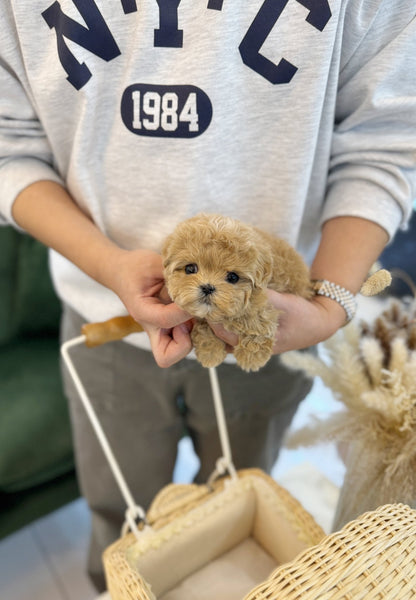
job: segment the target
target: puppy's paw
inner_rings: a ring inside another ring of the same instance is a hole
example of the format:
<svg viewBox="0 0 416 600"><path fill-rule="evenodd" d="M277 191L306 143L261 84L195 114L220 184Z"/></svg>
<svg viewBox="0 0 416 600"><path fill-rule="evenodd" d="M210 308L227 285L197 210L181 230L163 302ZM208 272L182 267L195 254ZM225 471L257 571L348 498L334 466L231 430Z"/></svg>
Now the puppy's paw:
<svg viewBox="0 0 416 600"><path fill-rule="evenodd" d="M221 364L225 359L227 355L224 343L221 348L217 347L210 350L208 347L202 349L195 347L195 351L197 359L204 367L208 368L215 367Z"/></svg>
<svg viewBox="0 0 416 600"><path fill-rule="evenodd" d="M234 355L240 367L246 371L257 371L267 363L270 358L272 353L273 341L269 339L262 338L255 336L251 336L239 340L241 342L234 348Z"/></svg>
<svg viewBox="0 0 416 600"><path fill-rule="evenodd" d="M227 355L226 347L224 342L215 336L210 327L205 322L197 322L194 327L191 334L191 338L193 343L197 359L206 368L216 367L224 361Z"/></svg>

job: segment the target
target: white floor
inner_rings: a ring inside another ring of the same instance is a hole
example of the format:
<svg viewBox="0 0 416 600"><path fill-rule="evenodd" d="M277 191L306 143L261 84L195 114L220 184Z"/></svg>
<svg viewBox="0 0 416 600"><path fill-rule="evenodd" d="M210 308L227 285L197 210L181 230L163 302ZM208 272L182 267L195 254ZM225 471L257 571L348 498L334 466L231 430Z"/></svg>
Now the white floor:
<svg viewBox="0 0 416 600"><path fill-rule="evenodd" d="M80 499L35 522L0 542L0 600L95 600L96 594L84 572L88 540L89 524L88 510L84 501ZM329 532L340 484L343 478L343 466L334 448L328 445L294 451L283 450L272 475L296 496L324 529ZM317 381L312 391L298 411L293 426L297 427L308 419L309 414L326 413L333 410L335 406L330 393ZM183 482L190 481L197 466L196 459L192 454L188 439L181 442L180 455L174 480ZM105 594L102 599L109 597Z"/></svg>

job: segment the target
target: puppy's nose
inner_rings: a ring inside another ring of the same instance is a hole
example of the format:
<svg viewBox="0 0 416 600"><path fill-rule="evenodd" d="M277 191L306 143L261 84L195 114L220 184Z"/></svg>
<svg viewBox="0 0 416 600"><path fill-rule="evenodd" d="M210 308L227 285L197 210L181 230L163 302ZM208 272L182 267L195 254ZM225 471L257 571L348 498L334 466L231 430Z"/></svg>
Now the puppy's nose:
<svg viewBox="0 0 416 600"><path fill-rule="evenodd" d="M216 289L213 285L209 284L204 284L200 286L200 288L201 290L204 295L204 296L208 296L214 293Z"/></svg>

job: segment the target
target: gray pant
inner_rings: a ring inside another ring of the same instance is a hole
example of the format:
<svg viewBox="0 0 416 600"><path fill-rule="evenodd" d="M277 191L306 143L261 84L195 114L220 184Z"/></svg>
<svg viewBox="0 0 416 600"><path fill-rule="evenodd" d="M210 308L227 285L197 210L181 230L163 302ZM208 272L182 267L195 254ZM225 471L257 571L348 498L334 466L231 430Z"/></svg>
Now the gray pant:
<svg viewBox="0 0 416 600"><path fill-rule="evenodd" d="M190 436L202 464L195 480L204 483L212 472L221 453L208 373L197 361L186 359L168 369L159 369L150 353L123 342L114 342L94 349L78 346L71 350L71 356L136 502L146 508L159 490L171 481L176 458L178 441L186 431ZM273 357L259 373L247 374L234 365L221 365L217 370L223 398L235 468L258 467L269 472L276 460L283 436L300 402L310 390L311 382L300 372L288 372L280 363L278 357ZM78 476L81 490L91 509L92 527L88 571L98 590L105 590L105 585L101 557L103 550L119 537L126 507L65 367L63 371L65 392L69 400ZM79 336L83 320L67 306L62 316L62 341Z"/></svg>

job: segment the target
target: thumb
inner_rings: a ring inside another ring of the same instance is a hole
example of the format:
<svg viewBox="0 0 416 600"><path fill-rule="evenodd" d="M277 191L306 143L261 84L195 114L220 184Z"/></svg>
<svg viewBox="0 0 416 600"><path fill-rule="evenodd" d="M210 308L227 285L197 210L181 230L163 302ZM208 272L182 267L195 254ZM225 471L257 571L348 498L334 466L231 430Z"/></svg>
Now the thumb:
<svg viewBox="0 0 416 600"><path fill-rule="evenodd" d="M151 301L153 302L143 302L136 316L139 322L146 322L154 325L157 327L165 329L170 329L187 321L190 319L190 315L173 303L165 304Z"/></svg>

